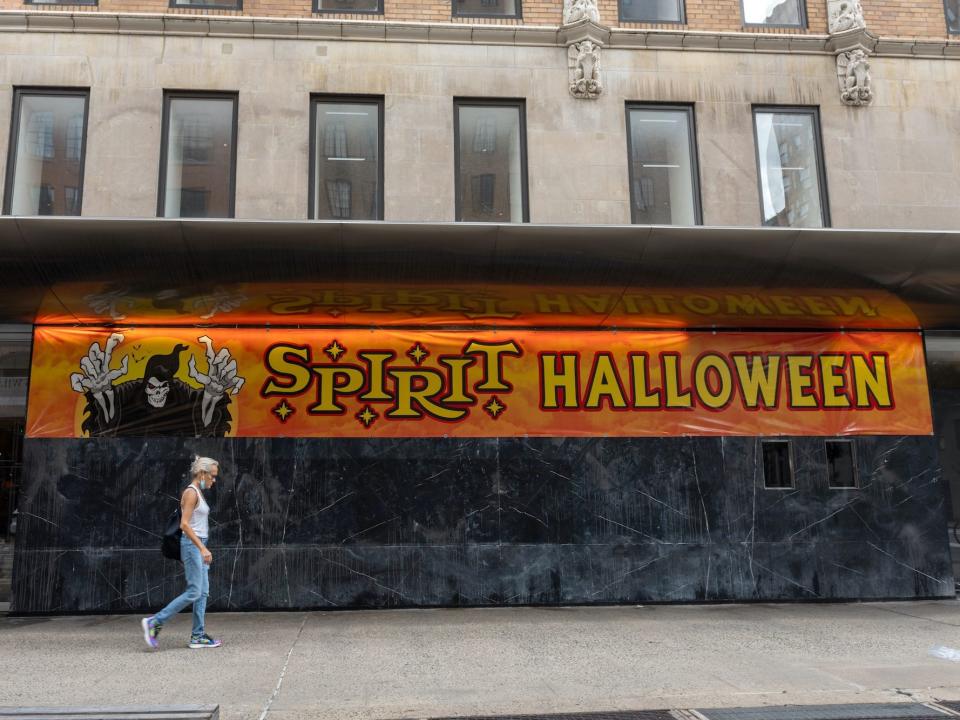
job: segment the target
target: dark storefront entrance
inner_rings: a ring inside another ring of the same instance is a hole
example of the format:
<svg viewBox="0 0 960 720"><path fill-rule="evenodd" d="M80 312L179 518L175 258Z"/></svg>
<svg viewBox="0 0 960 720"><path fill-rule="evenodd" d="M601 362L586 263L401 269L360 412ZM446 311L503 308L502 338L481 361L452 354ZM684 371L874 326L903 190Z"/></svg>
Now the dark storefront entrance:
<svg viewBox="0 0 960 720"><path fill-rule="evenodd" d="M0 603L9 602L10 596L16 526L16 509L20 485L26 404L27 381L29 369L30 343L30 329L0 326Z"/></svg>
<svg viewBox="0 0 960 720"><path fill-rule="evenodd" d="M951 547L954 577L960 580L960 335L955 334L933 333L926 336L926 347L928 371L939 456L950 505L949 536Z"/></svg>

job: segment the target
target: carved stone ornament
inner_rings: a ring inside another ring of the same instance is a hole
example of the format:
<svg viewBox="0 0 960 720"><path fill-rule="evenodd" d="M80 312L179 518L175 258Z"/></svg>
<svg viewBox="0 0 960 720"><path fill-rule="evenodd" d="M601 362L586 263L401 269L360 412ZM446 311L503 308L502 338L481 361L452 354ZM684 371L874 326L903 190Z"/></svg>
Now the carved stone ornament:
<svg viewBox="0 0 960 720"><path fill-rule="evenodd" d="M855 29L864 29L866 25L860 0L828 0L828 27L830 35Z"/></svg>
<svg viewBox="0 0 960 720"><path fill-rule="evenodd" d="M600 18L597 0L564 0L563 13L563 24L568 25L585 19L597 24L600 24Z"/></svg>
<svg viewBox="0 0 960 720"><path fill-rule="evenodd" d="M857 107L869 104L873 98L871 86L869 57L863 49L856 49L851 51L841 53L837 55L837 74L840 85L841 99L844 104Z"/></svg>
<svg viewBox="0 0 960 720"><path fill-rule="evenodd" d="M601 68L600 59L600 47L588 39L584 41L570 45L568 49L568 63L570 71L570 79L569 90L574 97L582 99L596 99L602 92Z"/></svg>

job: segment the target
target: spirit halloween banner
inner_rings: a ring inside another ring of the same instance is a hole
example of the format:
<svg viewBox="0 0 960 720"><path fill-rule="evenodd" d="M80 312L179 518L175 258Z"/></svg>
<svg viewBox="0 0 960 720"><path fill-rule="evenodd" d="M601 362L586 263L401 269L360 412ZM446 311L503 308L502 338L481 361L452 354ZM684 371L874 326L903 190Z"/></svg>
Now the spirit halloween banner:
<svg viewBox="0 0 960 720"><path fill-rule="evenodd" d="M315 325L334 326L409 326L448 325L493 327L602 327L663 329L688 327L870 329L877 330L916 329L920 323L906 305L895 296L880 290L806 290L747 288L718 289L520 286L488 284L474 286L354 284L240 284L170 288L158 283L155 288L134 290L115 283L60 284L45 300L37 319L37 324L108 324L112 323L184 326L203 323Z"/></svg>
<svg viewBox="0 0 960 720"><path fill-rule="evenodd" d="M40 327L36 329L28 410L29 437L208 436L409 437L759 435L930 434L932 429L921 337L915 333L758 333L563 331L496 331L478 332L322 329L302 330L167 328L111 330Z"/></svg>

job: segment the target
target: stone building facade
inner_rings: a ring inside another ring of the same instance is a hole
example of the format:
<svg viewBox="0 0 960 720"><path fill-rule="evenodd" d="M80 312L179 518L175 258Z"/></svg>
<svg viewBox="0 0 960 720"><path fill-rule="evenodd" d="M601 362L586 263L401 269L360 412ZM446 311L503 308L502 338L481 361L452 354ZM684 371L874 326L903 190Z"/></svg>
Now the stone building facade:
<svg viewBox="0 0 960 720"><path fill-rule="evenodd" d="M824 2L807 2L805 28L744 27L738 2L687 2L686 25L619 23L616 2L600 2L603 94L590 103L578 102L568 93L567 41L560 2L524 3L522 21L451 18L449 3L386 3L384 15L313 14L283 5L247 5L239 12L189 10L140 3L96 6L16 5L5 0L0 18L4 85L0 90L0 136L9 136L14 87L90 88L83 215L107 217L155 216L164 89L238 92L236 218L307 219L309 107L311 93L384 97L384 214L385 221L453 221L453 97L525 99L530 219L534 223L630 223L624 107L627 102L692 104L695 112L704 225L758 225L757 169L750 107L756 105L817 107L832 227L939 229L956 227L960 218L957 159L955 58L960 52L947 35L941 3L865 3L866 30L855 40L868 50L873 97L869 109L850 108L838 92L836 50L844 42L828 35Z"/></svg>

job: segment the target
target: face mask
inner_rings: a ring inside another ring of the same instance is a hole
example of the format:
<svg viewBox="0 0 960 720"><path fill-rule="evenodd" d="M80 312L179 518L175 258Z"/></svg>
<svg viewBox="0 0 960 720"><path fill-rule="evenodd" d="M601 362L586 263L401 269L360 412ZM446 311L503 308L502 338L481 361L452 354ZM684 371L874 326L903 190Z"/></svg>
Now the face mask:
<svg viewBox="0 0 960 720"><path fill-rule="evenodd" d="M202 490L206 488L206 481L201 479L199 485L200 489Z"/></svg>

